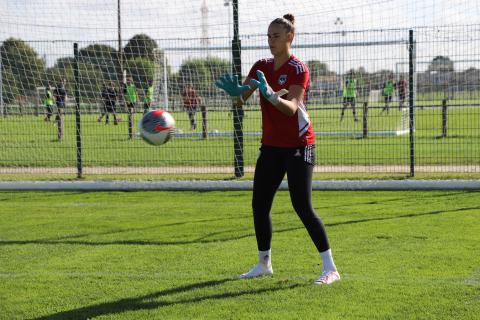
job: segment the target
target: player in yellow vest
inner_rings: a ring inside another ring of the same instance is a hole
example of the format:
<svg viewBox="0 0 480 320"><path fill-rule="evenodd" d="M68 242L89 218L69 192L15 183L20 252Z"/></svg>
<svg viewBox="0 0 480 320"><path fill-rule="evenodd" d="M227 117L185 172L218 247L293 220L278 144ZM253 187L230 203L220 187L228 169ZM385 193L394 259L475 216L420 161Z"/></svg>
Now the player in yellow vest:
<svg viewBox="0 0 480 320"><path fill-rule="evenodd" d="M124 84L124 93L125 101L127 109L128 121L128 126L129 138L133 140L134 127L133 125L134 121L133 116L134 118L135 108L138 98L137 91L134 83L133 82L133 78L129 77L126 84Z"/></svg>
<svg viewBox="0 0 480 320"><path fill-rule="evenodd" d="M351 107L352 106L353 115L354 117L354 121L358 121L357 117L356 116L356 99L357 83L353 72L350 72L346 79L345 84L343 90L343 108L342 108L340 121L342 121L344 116L344 113L350 103Z"/></svg>
<svg viewBox="0 0 480 320"><path fill-rule="evenodd" d="M385 111L389 112L389 105L392 101L392 96L395 89L395 83L392 76L388 76L390 77L385 81L383 85L383 89L382 93L384 97L385 106L383 107L382 112Z"/></svg>
<svg viewBox="0 0 480 320"><path fill-rule="evenodd" d="M125 99L129 112L133 112L135 108L138 98L137 91L134 83L132 78L128 78L124 90Z"/></svg>
<svg viewBox="0 0 480 320"><path fill-rule="evenodd" d="M46 116L44 120L48 122L49 122L51 117L53 113L53 107L54 103L53 94L51 90L50 85L48 85L45 90L45 94L43 99L43 103L46 108Z"/></svg>

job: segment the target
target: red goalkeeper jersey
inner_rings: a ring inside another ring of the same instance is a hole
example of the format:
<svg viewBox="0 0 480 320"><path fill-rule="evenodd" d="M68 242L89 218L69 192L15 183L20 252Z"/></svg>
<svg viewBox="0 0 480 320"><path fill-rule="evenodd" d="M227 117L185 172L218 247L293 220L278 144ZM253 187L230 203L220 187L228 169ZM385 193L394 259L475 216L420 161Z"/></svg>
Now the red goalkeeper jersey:
<svg viewBox="0 0 480 320"><path fill-rule="evenodd" d="M292 55L289 60L282 65L278 70L274 70L274 59L263 59L256 62L249 72L248 77L257 80L256 71L261 70L265 75L267 82L275 92L284 89L288 90L291 85L299 85L305 89L305 94L295 115L291 116L285 115L274 106L264 97L260 93L260 102L262 114L262 144L275 147L282 147L289 148L310 145L315 143L315 136L312 125L305 106L306 94L308 89L310 77L307 65ZM281 97L286 98L287 94Z"/></svg>

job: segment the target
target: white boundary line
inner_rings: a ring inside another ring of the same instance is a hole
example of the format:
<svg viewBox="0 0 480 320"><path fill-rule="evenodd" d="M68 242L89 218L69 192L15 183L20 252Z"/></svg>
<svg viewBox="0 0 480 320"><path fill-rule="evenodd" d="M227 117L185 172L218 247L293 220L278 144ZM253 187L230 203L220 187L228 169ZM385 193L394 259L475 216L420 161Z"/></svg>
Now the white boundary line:
<svg viewBox="0 0 480 320"><path fill-rule="evenodd" d="M204 191L227 190L251 190L253 185L253 181L224 181L196 180L194 181L18 181L0 182L0 191L103 191ZM480 190L480 180L362 180L318 181L312 183L313 190ZM285 180L280 186L280 190L288 190L288 185Z"/></svg>

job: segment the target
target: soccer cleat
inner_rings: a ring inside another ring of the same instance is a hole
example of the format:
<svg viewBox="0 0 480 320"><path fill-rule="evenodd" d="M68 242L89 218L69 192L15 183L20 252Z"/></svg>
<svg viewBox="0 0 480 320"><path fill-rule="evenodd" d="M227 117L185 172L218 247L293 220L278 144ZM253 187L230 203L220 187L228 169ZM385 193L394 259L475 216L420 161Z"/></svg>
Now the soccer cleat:
<svg viewBox="0 0 480 320"><path fill-rule="evenodd" d="M331 284L336 281L338 281L340 280L340 276L338 272L336 271L323 271L321 276L313 282L315 283L313 284L322 285L326 285Z"/></svg>
<svg viewBox="0 0 480 320"><path fill-rule="evenodd" d="M264 263L259 263L248 272L241 275L240 274L240 278L245 279L270 275L274 274L273 273L273 270L271 264L267 265L262 264Z"/></svg>

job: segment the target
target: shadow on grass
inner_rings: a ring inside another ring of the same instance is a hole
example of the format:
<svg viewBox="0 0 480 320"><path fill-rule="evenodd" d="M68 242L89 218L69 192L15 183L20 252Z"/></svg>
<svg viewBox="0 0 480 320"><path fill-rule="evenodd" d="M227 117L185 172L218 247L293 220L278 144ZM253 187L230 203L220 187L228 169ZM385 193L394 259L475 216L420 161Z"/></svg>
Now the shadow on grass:
<svg viewBox="0 0 480 320"><path fill-rule="evenodd" d="M318 207L315 207L316 210L327 209L347 207L362 205L374 205L379 204L399 201L403 201L407 199L412 199L412 196L403 196L405 197L400 197L389 199L380 200L380 201L376 200L361 202L353 203L349 203L334 205L330 205ZM452 196L473 192L478 192L476 191L471 191L467 190L469 191L450 192L425 196L421 197L419 200L427 199L430 198L437 199L441 197ZM366 191L369 192L371 191Z"/></svg>
<svg viewBox="0 0 480 320"><path fill-rule="evenodd" d="M236 290L234 291L215 294L199 293L194 297L174 300L171 300L170 296L180 293L185 293L194 290L216 287L228 282L237 280L230 278L200 282L172 288L133 298L126 298L115 301L92 305L66 311L63 311L49 315L40 317L33 319L40 320L55 320L90 319L101 316L118 314L122 312L158 309L172 305L187 305L210 300L217 300L233 298L249 295L253 295L290 289L301 286L300 284L294 284L286 286L278 286L270 288L252 289L240 291ZM151 301L163 297L170 301Z"/></svg>
<svg viewBox="0 0 480 320"><path fill-rule="evenodd" d="M247 233L220 239L204 239L213 235L219 234L219 232L204 235L200 238L192 240L178 241L159 241L137 240L103 241L60 241L38 240L0 240L0 246L13 245L28 245L32 244L49 245L74 245L95 246L118 245L138 245L153 246L176 245L206 244L218 242L224 242L240 240L246 238L255 236L253 230ZM420 213L413 213L395 216L385 217L378 217L343 221L339 222L325 224L325 226L330 227L362 223L400 219L407 218L412 218L431 215L436 215L444 213L455 213L476 210L480 210L480 206L476 206L474 207L466 207L449 210L442 210ZM304 229L304 226L296 226L294 227L285 228L275 230L274 233L282 233ZM247 227L243 230L249 230L254 228Z"/></svg>

